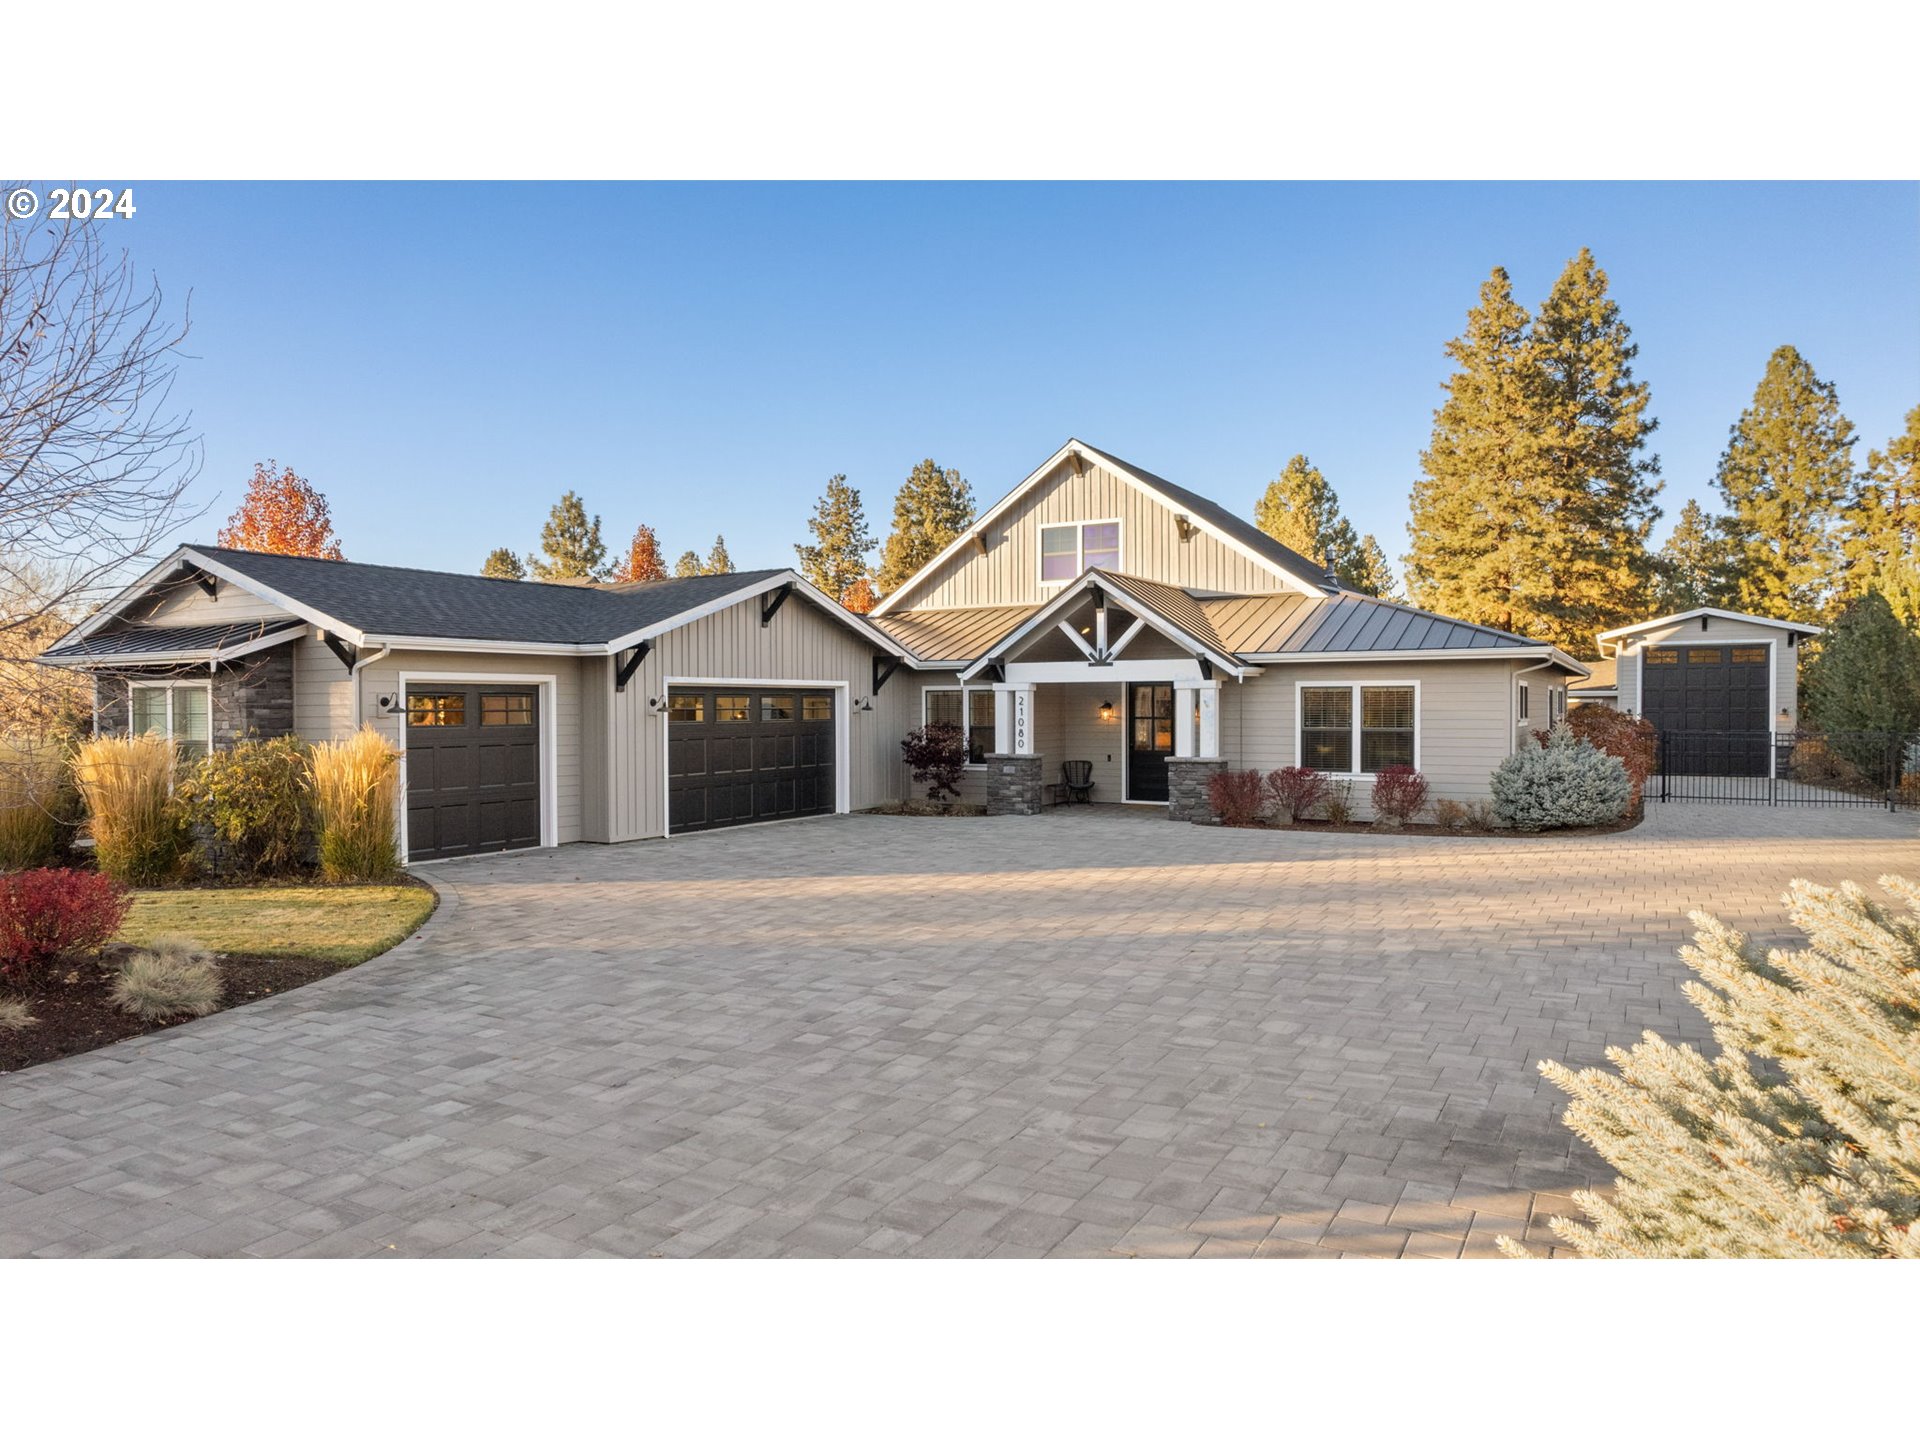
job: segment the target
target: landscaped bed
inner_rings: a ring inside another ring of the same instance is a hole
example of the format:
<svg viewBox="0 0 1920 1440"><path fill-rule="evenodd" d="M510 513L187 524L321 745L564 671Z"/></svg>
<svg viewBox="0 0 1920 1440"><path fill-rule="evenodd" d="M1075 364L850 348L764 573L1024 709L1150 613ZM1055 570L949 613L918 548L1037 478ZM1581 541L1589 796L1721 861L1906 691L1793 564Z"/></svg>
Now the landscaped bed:
<svg viewBox="0 0 1920 1440"><path fill-rule="evenodd" d="M1546 840L1585 837L1617 833L1635 828L1641 823L1642 814L1636 813L1603 825L1567 827L1548 830L1526 831L1504 827L1446 827L1429 823L1408 823L1394 828L1363 821L1332 822L1323 820L1304 820L1292 823L1269 821L1229 825L1215 818L1195 823L1219 825L1223 828L1342 833L1377 835L1400 835L1447 838L1513 838Z"/></svg>
<svg viewBox="0 0 1920 1440"><path fill-rule="evenodd" d="M0 1073L13 1070L190 1022L191 1016L149 1021L117 1008L111 994L126 948L147 946L164 937L184 936L211 950L224 987L217 1009L231 1008L321 979L378 955L407 937L431 914L436 900L430 887L412 883L356 886L290 885L139 891L114 943L97 956L72 957L59 962L28 987L6 987L6 993L26 1002L35 1023L21 1030L0 1029Z"/></svg>

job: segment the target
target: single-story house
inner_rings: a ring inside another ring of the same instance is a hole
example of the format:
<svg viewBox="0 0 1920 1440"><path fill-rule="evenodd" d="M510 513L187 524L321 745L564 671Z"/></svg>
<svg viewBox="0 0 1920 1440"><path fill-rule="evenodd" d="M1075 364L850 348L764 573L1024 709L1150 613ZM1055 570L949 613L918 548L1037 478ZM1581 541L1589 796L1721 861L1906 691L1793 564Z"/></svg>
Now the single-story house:
<svg viewBox="0 0 1920 1440"><path fill-rule="evenodd" d="M1268 770L1303 762L1344 780L1364 816L1375 772L1394 763L1419 767L1437 796L1484 799L1489 774L1527 732L1557 719L1586 667L1551 645L1362 594L1213 502L1075 439L1057 451L866 617L850 613L788 569L630 585L547 584L183 545L40 657L94 673L99 732L160 731L193 752L250 735L337 739L371 723L403 750L403 851L413 861L522 846L623 841L874 806L913 793L899 741L923 722L952 721L969 736L965 791L998 813L1036 812L1072 761L1084 763L1097 800L1162 807L1177 819L1203 813L1209 776L1228 766Z"/></svg>

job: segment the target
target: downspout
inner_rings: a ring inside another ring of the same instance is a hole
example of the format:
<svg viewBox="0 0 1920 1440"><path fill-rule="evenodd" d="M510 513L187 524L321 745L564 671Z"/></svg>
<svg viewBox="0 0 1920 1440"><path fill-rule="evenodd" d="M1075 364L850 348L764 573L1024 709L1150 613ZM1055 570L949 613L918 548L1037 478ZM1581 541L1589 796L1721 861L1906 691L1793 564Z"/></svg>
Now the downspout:
<svg viewBox="0 0 1920 1440"><path fill-rule="evenodd" d="M384 659L391 653L392 645L388 643L382 645L377 653L357 658L350 672L352 714L356 733L365 722L362 705L361 671L367 666Z"/></svg>
<svg viewBox="0 0 1920 1440"><path fill-rule="evenodd" d="M1514 672L1510 675L1509 696L1509 710L1510 720L1508 729L1509 745L1509 754L1517 753L1517 734L1519 719L1517 712L1517 693L1520 677L1537 671L1555 666L1556 662L1550 659Z"/></svg>

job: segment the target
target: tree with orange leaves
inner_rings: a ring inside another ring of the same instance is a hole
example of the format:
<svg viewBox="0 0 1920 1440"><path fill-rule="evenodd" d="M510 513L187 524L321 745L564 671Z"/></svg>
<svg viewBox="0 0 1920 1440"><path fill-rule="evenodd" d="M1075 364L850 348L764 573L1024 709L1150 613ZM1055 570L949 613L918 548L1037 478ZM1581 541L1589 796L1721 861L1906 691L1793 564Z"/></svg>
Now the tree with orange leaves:
<svg viewBox="0 0 1920 1440"><path fill-rule="evenodd" d="M857 614L868 614L877 603L878 598L869 576L861 575L848 585L839 598L844 607Z"/></svg>
<svg viewBox="0 0 1920 1440"><path fill-rule="evenodd" d="M618 567L614 577L617 582L651 582L669 578L669 571L664 561L654 528L642 523L637 528L624 561Z"/></svg>
<svg viewBox="0 0 1920 1440"><path fill-rule="evenodd" d="M289 466L280 471L276 461L256 462L244 499L217 537L219 545L243 550L337 560L344 558L331 523L328 504L323 495Z"/></svg>

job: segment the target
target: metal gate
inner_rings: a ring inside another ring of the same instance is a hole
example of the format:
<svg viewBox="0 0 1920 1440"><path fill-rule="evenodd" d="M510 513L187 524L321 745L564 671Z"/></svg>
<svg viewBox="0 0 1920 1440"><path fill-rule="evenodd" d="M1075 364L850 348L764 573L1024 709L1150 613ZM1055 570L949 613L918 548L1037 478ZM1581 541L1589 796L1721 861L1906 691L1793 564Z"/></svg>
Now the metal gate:
<svg viewBox="0 0 1920 1440"><path fill-rule="evenodd" d="M1728 731L1664 730L1659 733L1657 769L1647 786L1648 797L1663 801L1819 805L1849 805L1920 808L1920 735L1894 732Z"/></svg>

